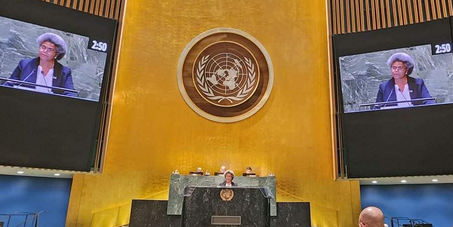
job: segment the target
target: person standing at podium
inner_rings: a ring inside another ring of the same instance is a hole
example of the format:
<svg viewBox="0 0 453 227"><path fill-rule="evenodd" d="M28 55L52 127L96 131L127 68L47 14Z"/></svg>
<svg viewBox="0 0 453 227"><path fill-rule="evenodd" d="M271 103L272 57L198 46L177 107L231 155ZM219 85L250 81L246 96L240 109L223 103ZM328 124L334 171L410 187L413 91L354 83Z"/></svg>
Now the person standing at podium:
<svg viewBox="0 0 453 227"><path fill-rule="evenodd" d="M234 172L232 170L228 170L224 173L225 181L218 186L225 186L229 187L234 186L238 186L237 184L233 182L234 176Z"/></svg>
<svg viewBox="0 0 453 227"><path fill-rule="evenodd" d="M409 76L413 71L415 64L415 62L411 56L405 53L395 53L388 59L387 64L390 67L392 78L380 84L376 99L376 102L405 101L409 101L414 99L427 98L432 98L423 80L419 78L414 78ZM375 105L372 109L379 109L387 107L408 107L416 105L434 104L436 101L431 100L427 101L421 101L405 102L389 104Z"/></svg>
<svg viewBox="0 0 453 227"><path fill-rule="evenodd" d="M67 51L67 45L63 38L56 34L52 33L44 33L37 38L37 42L39 46L38 57L31 59L22 59L17 66L10 77L10 79L33 83L47 87L35 86L18 82L7 82L3 85L10 86L18 86L18 88L23 88L28 90L32 90L45 93L53 93L71 96L76 96L77 94L73 92L69 92L58 89L53 89L48 87L58 87L75 90L74 89L73 81L71 73L71 69L62 65L57 61L64 57Z"/></svg>

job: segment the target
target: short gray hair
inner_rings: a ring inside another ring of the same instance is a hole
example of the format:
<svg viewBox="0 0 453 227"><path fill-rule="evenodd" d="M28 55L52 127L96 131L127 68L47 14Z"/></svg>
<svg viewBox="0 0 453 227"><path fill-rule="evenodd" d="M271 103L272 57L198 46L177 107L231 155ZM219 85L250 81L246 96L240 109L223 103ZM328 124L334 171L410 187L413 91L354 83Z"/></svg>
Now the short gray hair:
<svg viewBox="0 0 453 227"><path fill-rule="evenodd" d="M46 41L53 43L56 47L56 51L57 55L56 56L56 60L58 60L62 59L65 55L67 51L67 45L63 38L56 34L52 33L45 33L41 35L36 39L36 40L39 45Z"/></svg>
<svg viewBox="0 0 453 227"><path fill-rule="evenodd" d="M227 170L224 174L225 179L227 174L231 174L232 175L232 179L234 179L235 175L233 171L231 170Z"/></svg>
<svg viewBox="0 0 453 227"><path fill-rule="evenodd" d="M405 66L407 69L407 75L410 75L413 71L415 64L415 62L411 56L405 53L395 53L388 59L387 64L387 65L391 67L394 62L397 61L403 62Z"/></svg>

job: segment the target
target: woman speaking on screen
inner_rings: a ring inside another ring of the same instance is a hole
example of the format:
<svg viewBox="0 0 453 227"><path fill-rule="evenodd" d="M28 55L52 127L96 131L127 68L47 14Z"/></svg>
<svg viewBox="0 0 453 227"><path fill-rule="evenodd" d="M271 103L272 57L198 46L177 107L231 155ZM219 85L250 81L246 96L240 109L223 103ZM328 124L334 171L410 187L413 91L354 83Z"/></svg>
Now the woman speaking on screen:
<svg viewBox="0 0 453 227"><path fill-rule="evenodd" d="M9 78L23 82L29 82L38 85L43 85L41 86L36 86L25 83L18 82L14 83L9 82L4 85L12 86L14 85L22 88L24 87L27 89L45 93L52 93L71 96L76 96L77 93L58 89L59 88L69 89L73 90L74 88L71 71L68 67L62 65L57 61L64 57L67 51L67 46L63 38L56 34L52 33L44 33L38 37L36 41L39 46L38 57L31 59L22 59Z"/></svg>
<svg viewBox="0 0 453 227"><path fill-rule="evenodd" d="M434 104L434 100L423 100L425 101L418 100L412 101L410 100L425 98L432 98L423 80L418 78L414 78L409 76L413 71L415 63L412 57L404 53L395 53L388 59L387 64L390 67L392 78L380 84L376 100L376 102L384 102L380 105L375 105L373 109L401 107L408 107L417 105ZM401 102L388 104L387 102L391 102L392 101L403 101Z"/></svg>

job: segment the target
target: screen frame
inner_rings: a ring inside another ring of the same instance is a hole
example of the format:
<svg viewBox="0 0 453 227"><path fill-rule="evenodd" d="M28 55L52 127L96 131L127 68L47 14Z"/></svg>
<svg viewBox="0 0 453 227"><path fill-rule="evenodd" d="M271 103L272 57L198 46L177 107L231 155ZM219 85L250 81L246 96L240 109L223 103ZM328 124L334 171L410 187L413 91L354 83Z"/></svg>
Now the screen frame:
<svg viewBox="0 0 453 227"><path fill-rule="evenodd" d="M0 16L11 19L59 30L87 37L94 39L108 43L107 53L100 93L99 101L84 100L75 98L57 96L50 98L55 100L60 99L75 99L93 108L95 117L94 121L88 120L93 127L90 133L91 147L87 152L89 157L85 163L66 168L60 165L56 162L53 164L38 162L28 164L19 160L0 163L2 165L42 168L57 169L90 172L93 168L96 169L100 164L95 162L96 157L101 157L102 146L104 146L103 136L107 117L108 108L110 107L112 83L111 73L114 65L114 56L116 49L116 40L119 23L118 21L71 9L58 5L46 2L38 1L16 0L0 0ZM72 100L65 102L75 102Z"/></svg>
<svg viewBox="0 0 453 227"><path fill-rule="evenodd" d="M339 170L344 167L348 178L390 177L405 176L438 175L453 174L453 162L447 159L453 160L453 147L453 142L442 144L446 138L442 136L438 137L430 136L434 133L453 135L453 121L448 119L448 114L453 114L453 104L449 103L430 106L422 106L411 108L353 112L344 113L343 98L339 61L340 57L359 54L445 42L453 42L451 17L437 20L415 24L357 33L340 35L334 35L332 39L334 58L333 84L335 92L336 120L337 141L338 157L343 157L339 162ZM430 122L423 131L431 134L425 136L426 141L412 137L414 130L421 130L420 122ZM430 142L437 146L436 155L427 155L420 149L425 149ZM391 135L395 133L403 138L411 140L398 144L398 138L389 138L384 135ZM390 127L384 126L389 120L394 124ZM452 126L452 129L442 129L443 126ZM416 163L424 160L425 166ZM396 164L405 162L407 165ZM405 129L398 128L409 126Z"/></svg>

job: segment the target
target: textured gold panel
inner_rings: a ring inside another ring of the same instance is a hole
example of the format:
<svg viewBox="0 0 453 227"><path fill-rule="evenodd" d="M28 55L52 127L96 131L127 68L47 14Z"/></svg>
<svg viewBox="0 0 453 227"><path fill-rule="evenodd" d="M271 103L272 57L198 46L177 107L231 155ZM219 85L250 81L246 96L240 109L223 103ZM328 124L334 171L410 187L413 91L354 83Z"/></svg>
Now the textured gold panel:
<svg viewBox="0 0 453 227"><path fill-rule="evenodd" d="M450 14L449 12L449 16L453 16L453 12L452 8L453 10L452 0L448 0L448 7Z"/></svg>
<svg viewBox="0 0 453 227"><path fill-rule="evenodd" d="M344 1L346 0L338 0L340 1L339 4L340 8L339 13L340 17L341 31L343 33L345 33L345 16Z"/></svg>
<svg viewBox="0 0 453 227"><path fill-rule="evenodd" d="M401 11L402 9L403 20L403 24L406 25L408 24L407 13L406 0L401 0L402 2Z"/></svg>
<svg viewBox="0 0 453 227"><path fill-rule="evenodd" d="M386 18L385 9L384 0L380 0L380 8L381 12L382 24L382 28L386 28L387 27L386 22ZM386 2L388 2L387 0Z"/></svg>
<svg viewBox="0 0 453 227"><path fill-rule="evenodd" d="M380 29L381 27L381 22L380 9L379 0L375 0L375 5L376 17L377 29Z"/></svg>
<svg viewBox="0 0 453 227"><path fill-rule="evenodd" d="M447 10L446 0L442 0L442 8L441 6L442 9L443 17L448 17Z"/></svg>
<svg viewBox="0 0 453 227"><path fill-rule="evenodd" d="M350 10L350 0L345 0L346 2L345 1L346 5L346 26L348 34L350 31L351 33L351 25Z"/></svg>
<svg viewBox="0 0 453 227"><path fill-rule="evenodd" d="M350 4L351 10L351 30L352 32L356 32L356 20L357 22L356 17L355 4L354 0L351 0Z"/></svg>
<svg viewBox="0 0 453 227"><path fill-rule="evenodd" d="M337 1L339 0L332 0L331 2L332 6L330 7L331 9L331 13L332 23L333 33L336 34L338 29L337 26L339 23L337 22L338 18L338 11L340 10L337 10Z"/></svg>
<svg viewBox="0 0 453 227"><path fill-rule="evenodd" d="M386 13L387 23L387 27L391 27L392 26L391 23L391 13L390 2L391 1L387 0L385 2Z"/></svg>
<svg viewBox="0 0 453 227"><path fill-rule="evenodd" d="M425 16L426 20L426 21L430 21L431 20L431 16L429 8L429 3L428 1L430 0L426 0L424 1L425 5L424 3L426 18Z"/></svg>
<svg viewBox="0 0 453 227"><path fill-rule="evenodd" d="M370 12L369 1L367 0L363 0L365 1L365 5L366 19L366 30L368 30L372 29L371 26L371 19Z"/></svg>
<svg viewBox="0 0 453 227"><path fill-rule="evenodd" d="M398 26L399 24L398 25L397 9L396 4L396 0L392 0L392 10L393 20L394 26Z"/></svg>
<svg viewBox="0 0 453 227"><path fill-rule="evenodd" d="M360 210L358 182L334 181L334 169L329 85L328 32L326 17L326 1L306 1L218 0L186 1L175 0L157 1L136 0L127 2L121 50L114 94L112 114L103 174L77 175L73 181L73 190L68 212L67 227L88 227L95 221L104 223L97 226L110 227L126 224L128 214L123 212L133 198L166 197L170 172L176 169L185 174L199 166L212 172L225 165L239 173L251 165L262 176L272 172L277 176L277 186L280 191L312 203L313 224L319 227L357 225L357 214ZM267 49L274 65L275 80L273 92L262 109L253 116L243 121L230 124L215 123L200 117L186 105L178 90L176 78L176 68L179 57L187 43L202 32L218 27L230 27L242 30L257 38Z"/></svg>
<svg viewBox="0 0 453 227"><path fill-rule="evenodd" d="M409 23L412 24L414 23L413 17L412 6L412 0L407 0L408 15L409 19Z"/></svg>
<svg viewBox="0 0 453 227"><path fill-rule="evenodd" d="M372 28L373 30L377 29L376 11L375 0L371 0L371 11L372 19L371 17L372 23Z"/></svg>
<svg viewBox="0 0 453 227"><path fill-rule="evenodd" d="M360 14L360 31L365 31L365 26L364 23L365 25L364 21L365 23L364 13L362 9L363 9L363 0L359 0Z"/></svg>

